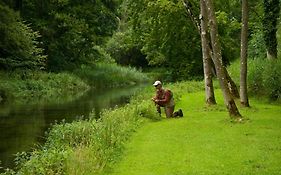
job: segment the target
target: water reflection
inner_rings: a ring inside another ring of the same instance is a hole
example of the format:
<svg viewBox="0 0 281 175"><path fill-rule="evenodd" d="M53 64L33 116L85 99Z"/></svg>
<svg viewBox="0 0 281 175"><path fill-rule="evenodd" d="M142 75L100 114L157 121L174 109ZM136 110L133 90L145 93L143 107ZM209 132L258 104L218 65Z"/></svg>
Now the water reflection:
<svg viewBox="0 0 281 175"><path fill-rule="evenodd" d="M123 105L129 102L130 97L139 91L143 86L135 86L135 87L115 89L105 90L106 89L96 90L92 89L90 90L82 96L75 100L63 103L44 104L30 105L16 105L0 106L0 158L1 162L0 166L5 168L14 166L13 163L14 156L17 152L28 151L44 140L43 138L47 129L50 127L51 123L58 122L64 120L67 122L82 118L88 118L90 113L93 112L96 119L100 117L100 113L103 109L112 108Z"/></svg>

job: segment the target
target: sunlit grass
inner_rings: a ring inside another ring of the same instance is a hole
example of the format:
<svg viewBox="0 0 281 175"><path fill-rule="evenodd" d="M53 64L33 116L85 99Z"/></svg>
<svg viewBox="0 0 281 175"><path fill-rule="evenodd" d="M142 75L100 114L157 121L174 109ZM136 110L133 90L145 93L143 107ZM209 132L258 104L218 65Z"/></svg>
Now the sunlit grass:
<svg viewBox="0 0 281 175"><path fill-rule="evenodd" d="M270 105L251 99L252 108L242 108L240 110L245 119L243 124L232 123L223 104L223 101L219 91L217 91L217 101L219 105L211 107L206 107L204 103L204 93L200 92L187 94L183 96L177 107L183 109L185 116L179 119L175 119L163 120L159 122L146 124L136 133L131 141L127 144L124 155L119 163L107 170L104 174L136 175L181 175L192 174L196 175L205 174L209 175L212 174L216 175L220 174L239 175L243 174L248 175L254 174L271 175L276 175L281 173L281 165L281 107L276 105Z"/></svg>

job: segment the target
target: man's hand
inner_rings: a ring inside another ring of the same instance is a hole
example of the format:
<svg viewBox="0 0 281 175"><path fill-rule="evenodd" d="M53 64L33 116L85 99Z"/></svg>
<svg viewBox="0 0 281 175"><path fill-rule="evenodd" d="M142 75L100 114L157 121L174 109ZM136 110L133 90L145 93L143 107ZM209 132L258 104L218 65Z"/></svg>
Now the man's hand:
<svg viewBox="0 0 281 175"><path fill-rule="evenodd" d="M159 102L159 100L155 98L152 98L152 101L156 102L155 103Z"/></svg>

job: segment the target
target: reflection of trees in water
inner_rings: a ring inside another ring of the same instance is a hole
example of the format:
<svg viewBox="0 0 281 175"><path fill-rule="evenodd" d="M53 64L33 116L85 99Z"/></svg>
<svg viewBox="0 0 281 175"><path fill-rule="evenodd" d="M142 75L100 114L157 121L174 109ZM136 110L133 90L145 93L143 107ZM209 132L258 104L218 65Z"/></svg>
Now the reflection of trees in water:
<svg viewBox="0 0 281 175"><path fill-rule="evenodd" d="M137 86L138 87L111 89L107 90L103 89L99 90L90 90L86 93L75 100L64 103L56 104L46 104L15 106L0 106L0 138L1 142L0 147L0 154L1 166L6 168L7 167L12 166L12 162L14 158L13 154L18 152L30 150L34 145L43 140L45 131L49 128L51 123L60 122L63 120L69 122L83 118L88 118L91 112L95 115L95 119L100 117L100 113L103 109L114 108L118 105L119 106L129 102L130 96L139 91L141 87Z"/></svg>
<svg viewBox="0 0 281 175"><path fill-rule="evenodd" d="M0 147L0 158L2 167L8 167L13 166L14 154L18 152L27 151L36 146L34 145L37 141L38 136L42 136L44 133L43 129L45 124L43 113L41 112L39 108L34 108L33 111L36 115L30 115L30 109L20 108L21 109L10 110L10 113L6 113L6 116L1 113L0 118L0 138L1 142Z"/></svg>

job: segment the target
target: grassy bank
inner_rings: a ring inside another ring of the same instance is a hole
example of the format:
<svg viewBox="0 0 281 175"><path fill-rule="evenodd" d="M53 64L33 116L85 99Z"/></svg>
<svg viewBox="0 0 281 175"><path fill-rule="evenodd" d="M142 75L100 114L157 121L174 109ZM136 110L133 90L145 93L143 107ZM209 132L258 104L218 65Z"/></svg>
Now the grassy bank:
<svg viewBox="0 0 281 175"><path fill-rule="evenodd" d="M74 73L84 80L86 80L87 83L92 86L101 88L106 87L112 87L125 86L137 84L146 82L150 81L147 75L134 68L128 67L119 66L115 64L106 64L100 63L92 66L81 66L81 68L76 70L74 70Z"/></svg>
<svg viewBox="0 0 281 175"><path fill-rule="evenodd" d="M85 83L78 77L72 74L66 73L49 73L38 71L16 71L14 72L0 72L1 79L0 80L0 89L2 101L4 103L10 102L13 103L26 103L24 104L33 103L37 103L41 101L61 101L69 100L78 96L83 93L88 89L89 89L89 85Z"/></svg>
<svg viewBox="0 0 281 175"><path fill-rule="evenodd" d="M150 79L146 75L133 68L122 67L115 64L108 65L104 64L96 64L98 65L87 66L83 66L79 69L73 70L72 72L56 73L50 73L39 71L26 71L4 72L0 72L1 79L0 80L0 104L9 101L15 103L37 103L41 101L64 101L73 99L80 95L90 88L98 88L124 86L126 86L146 82Z"/></svg>
<svg viewBox="0 0 281 175"><path fill-rule="evenodd" d="M204 103L204 92L191 93L183 95L177 107L183 109L185 116L179 119L171 119L148 123L139 129L130 142L126 145L124 154L114 166L101 173L108 175L148 175L184 175L188 174L193 175L201 175L205 174L212 175L226 174L233 175L249 175L253 174L266 175L275 175L280 174L281 154L280 152L281 144L280 140L281 136L281 107L277 105L272 105L251 99L252 108L248 109L244 108L240 109L243 116L248 119L242 124L236 124L231 122L223 104L222 95L217 91L217 100L219 105L210 107L206 107Z"/></svg>

